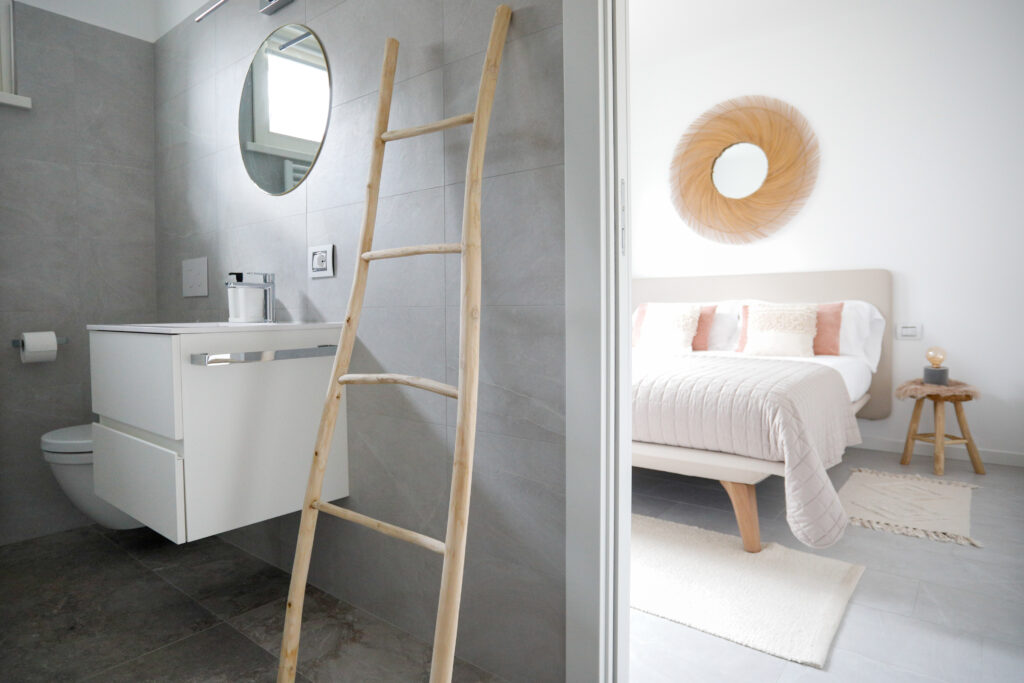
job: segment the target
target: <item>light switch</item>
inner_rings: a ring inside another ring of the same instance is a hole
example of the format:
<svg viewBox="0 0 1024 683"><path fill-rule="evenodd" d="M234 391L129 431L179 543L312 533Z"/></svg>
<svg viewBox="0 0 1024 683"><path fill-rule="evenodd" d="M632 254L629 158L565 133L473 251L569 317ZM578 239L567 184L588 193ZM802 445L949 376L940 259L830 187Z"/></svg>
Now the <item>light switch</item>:
<svg viewBox="0 0 1024 683"><path fill-rule="evenodd" d="M208 276L207 257L199 257L197 258L182 260L182 297L193 297L208 296Z"/></svg>
<svg viewBox="0 0 1024 683"><path fill-rule="evenodd" d="M914 340L921 339L923 330L923 325L919 324L899 324L896 328L896 338L902 340Z"/></svg>
<svg viewBox="0 0 1024 683"><path fill-rule="evenodd" d="M334 276L334 244L309 247L308 262L309 273L311 278L325 278Z"/></svg>

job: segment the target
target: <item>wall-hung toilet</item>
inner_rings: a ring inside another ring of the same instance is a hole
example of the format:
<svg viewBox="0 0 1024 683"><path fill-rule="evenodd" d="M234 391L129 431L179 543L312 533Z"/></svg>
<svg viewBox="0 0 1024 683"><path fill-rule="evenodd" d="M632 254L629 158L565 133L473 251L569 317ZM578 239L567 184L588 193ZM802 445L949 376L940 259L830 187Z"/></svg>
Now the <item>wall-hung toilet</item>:
<svg viewBox="0 0 1024 683"><path fill-rule="evenodd" d="M49 465L62 490L79 510L102 526L113 529L131 529L143 526L140 522L98 497L93 490L93 457L92 424L84 424L50 431L41 437L41 446L44 458Z"/></svg>

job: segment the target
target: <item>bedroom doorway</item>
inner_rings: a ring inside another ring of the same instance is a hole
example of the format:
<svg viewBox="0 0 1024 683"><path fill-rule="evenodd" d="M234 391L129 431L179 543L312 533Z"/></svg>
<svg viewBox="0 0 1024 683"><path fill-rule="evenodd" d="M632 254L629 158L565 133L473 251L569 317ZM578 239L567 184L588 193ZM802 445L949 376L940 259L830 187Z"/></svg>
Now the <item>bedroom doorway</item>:
<svg viewBox="0 0 1024 683"><path fill-rule="evenodd" d="M629 633L631 680L750 680L1017 680L1024 658L1018 645L1024 632L1024 484L1019 388L1006 372L1016 321L1000 321L991 346L982 346L972 332L992 325L977 302L996 292L1019 292L1006 244L1021 235L982 221L969 237L950 217L969 212L992 196L986 181L973 172L985 155L957 137L957 130L1017 130L1003 114L1015 105L997 75L1011 76L1007 54L1022 54L1019 42L1004 27L1021 22L1021 7L1003 3L972 5L942 0L927 15L890 3L872 2L849 6L795 2L651 0L630 2L617 52L628 88L616 128L625 190L623 255L608 277L620 283L619 363L630 370L617 384L618 471L629 488L618 496L619 596L626 596L618 632ZM780 168L751 108L790 123L802 151L820 150L820 163L805 157L792 192L786 221L761 234L741 229ZM922 153L901 159L901 173L912 182L877 182L877 164L912 129ZM761 173L731 188L719 184L720 163L760 162ZM931 83L948 93L969 93L984 106L958 109L935 104ZM935 277L934 262L953 262L964 273L956 281ZM923 389L926 376L943 380L945 355L956 384ZM959 161L950 167L944 141L954 141ZM718 209L731 202L742 209L723 217ZM974 80L976 73L995 74L985 85ZM991 207L1010 216L1012 201ZM935 42L935 35L956 35L956 42ZM862 38L870 33L876 39L865 53ZM734 147L754 143L765 155ZM907 49L928 57L906 61ZM938 197L943 182L956 190Z"/></svg>

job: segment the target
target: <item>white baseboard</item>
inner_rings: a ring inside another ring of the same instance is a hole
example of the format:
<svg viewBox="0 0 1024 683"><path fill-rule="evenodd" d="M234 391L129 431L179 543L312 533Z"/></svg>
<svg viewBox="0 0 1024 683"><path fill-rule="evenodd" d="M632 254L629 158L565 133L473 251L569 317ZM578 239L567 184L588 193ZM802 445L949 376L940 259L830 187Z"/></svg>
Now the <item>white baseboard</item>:
<svg viewBox="0 0 1024 683"><path fill-rule="evenodd" d="M986 449L979 449L981 458L983 463L1024 467L1024 453ZM904 445L904 440L864 435L862 444L857 447L865 449L896 453L902 453ZM946 446L946 455L948 459L969 461L969 457L965 447L961 445ZM931 444L919 442L915 446L914 454L931 456L934 452Z"/></svg>

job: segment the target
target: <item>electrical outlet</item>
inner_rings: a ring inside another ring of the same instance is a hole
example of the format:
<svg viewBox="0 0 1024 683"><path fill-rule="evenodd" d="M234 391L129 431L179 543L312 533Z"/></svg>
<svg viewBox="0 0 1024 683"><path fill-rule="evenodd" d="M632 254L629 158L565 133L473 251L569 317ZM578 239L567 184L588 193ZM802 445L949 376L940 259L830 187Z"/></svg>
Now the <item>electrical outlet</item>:
<svg viewBox="0 0 1024 683"><path fill-rule="evenodd" d="M200 258L187 259L182 261L182 297L197 297L208 296L208 288L207 257L198 257Z"/></svg>
<svg viewBox="0 0 1024 683"><path fill-rule="evenodd" d="M334 244L309 247L308 264L309 273L311 278L319 278L334 277Z"/></svg>
<svg viewBox="0 0 1024 683"><path fill-rule="evenodd" d="M923 332L923 325L919 324L901 324L896 326L896 338L902 340L916 340L921 339Z"/></svg>

